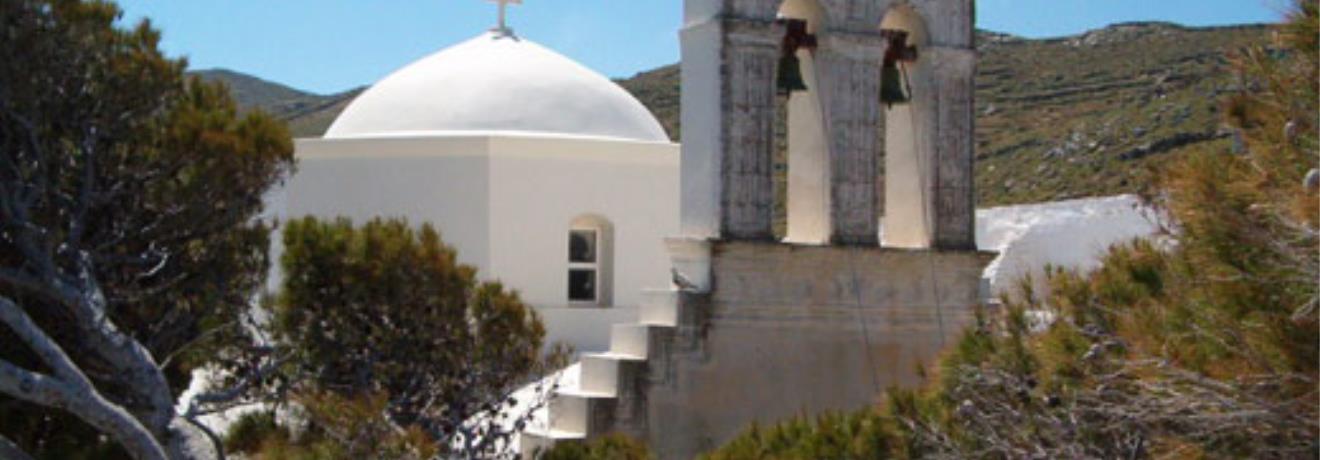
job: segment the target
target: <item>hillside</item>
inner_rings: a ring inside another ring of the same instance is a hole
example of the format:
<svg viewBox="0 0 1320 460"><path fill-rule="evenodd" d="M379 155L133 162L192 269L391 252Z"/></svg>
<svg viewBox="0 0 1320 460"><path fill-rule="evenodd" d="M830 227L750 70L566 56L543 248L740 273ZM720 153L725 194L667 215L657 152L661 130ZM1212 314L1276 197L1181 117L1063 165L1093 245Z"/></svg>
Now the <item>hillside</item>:
<svg viewBox="0 0 1320 460"><path fill-rule="evenodd" d="M304 92L284 85L226 69L209 69L191 72L195 75L207 80L224 82L229 88L236 102L244 109L259 108L276 113L282 107L293 106L316 102L320 96Z"/></svg>
<svg viewBox="0 0 1320 460"><path fill-rule="evenodd" d="M981 41L981 59L977 81L977 183L982 205L1033 202L1135 191L1143 184L1150 167L1192 149L1229 146L1229 132L1221 128L1220 94L1236 88L1227 66L1228 55L1239 48L1268 40L1268 29L1262 26L1189 29L1167 23L1122 24L1074 37L1050 40L1019 40L1008 37Z"/></svg>
<svg viewBox="0 0 1320 460"><path fill-rule="evenodd" d="M211 69L192 72L193 74L209 81L220 81L228 86L236 101L243 110L261 109L286 121L295 137L320 136L335 118L363 89L360 88L333 95L319 95L306 92L248 75L224 69Z"/></svg>
<svg viewBox="0 0 1320 460"><path fill-rule="evenodd" d="M981 54L977 79L977 182L981 206L1036 202L1138 191L1151 166L1194 149L1230 146L1229 133L1220 128L1219 95L1234 88L1234 79L1227 71L1227 56L1236 49L1268 40L1268 27L1255 25L1190 29L1169 23L1128 23L1063 38L1035 40L982 31L978 41ZM212 72L205 76L228 82L246 107L261 107L289 121L296 136L319 135L360 90L328 96L312 95L237 74ZM672 137L679 138L679 71L673 64L618 81L653 111Z"/></svg>

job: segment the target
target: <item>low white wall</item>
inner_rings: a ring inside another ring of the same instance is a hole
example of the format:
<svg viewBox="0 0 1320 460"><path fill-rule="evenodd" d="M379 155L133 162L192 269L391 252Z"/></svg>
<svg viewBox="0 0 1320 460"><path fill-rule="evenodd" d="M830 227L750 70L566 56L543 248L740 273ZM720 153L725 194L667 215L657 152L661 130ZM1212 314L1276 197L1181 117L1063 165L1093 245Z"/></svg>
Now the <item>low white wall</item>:
<svg viewBox="0 0 1320 460"><path fill-rule="evenodd" d="M1043 288L1043 268L1048 265L1086 271L1097 268L1108 248L1115 244L1153 235L1158 231L1156 215L1132 195L1115 196L983 209L977 211L977 244L980 249L997 251L1002 254L984 271L995 295L1015 290L1019 279L1031 275L1037 288Z"/></svg>

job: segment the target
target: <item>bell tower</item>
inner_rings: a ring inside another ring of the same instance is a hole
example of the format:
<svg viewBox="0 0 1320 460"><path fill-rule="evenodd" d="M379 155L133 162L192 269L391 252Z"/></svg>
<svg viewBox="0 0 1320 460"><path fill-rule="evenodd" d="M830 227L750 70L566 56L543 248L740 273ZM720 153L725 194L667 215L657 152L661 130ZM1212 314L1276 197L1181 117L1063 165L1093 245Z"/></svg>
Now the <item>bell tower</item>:
<svg viewBox="0 0 1320 460"><path fill-rule="evenodd" d="M788 242L800 243L974 250L973 146L974 8L972 0L687 0L682 33L683 123L682 226L685 236L723 240L773 241L773 214L778 207L787 208ZM777 123L787 123L787 200L777 200L773 178ZM784 50L795 21L804 23L813 46ZM785 65L795 65L805 87L782 88ZM788 120L777 120L776 96L787 92ZM885 92L902 91L907 100L881 101Z"/></svg>
<svg viewBox="0 0 1320 460"><path fill-rule="evenodd" d="M672 260L673 286L646 292L637 323L615 325L609 353L583 356L578 387L560 391L549 407L550 427L522 441L527 447L621 432L646 441L661 459L687 459L723 445L755 422L764 425L827 411L854 411L874 403L888 387L920 385L919 367L929 365L974 319L984 269L994 255L976 250L974 238L973 163L973 0L686 0L682 44L681 235L667 240ZM788 215L782 238L774 225L780 209ZM776 188L780 165L786 167L783 190ZM774 162L780 144L786 151L784 165Z"/></svg>

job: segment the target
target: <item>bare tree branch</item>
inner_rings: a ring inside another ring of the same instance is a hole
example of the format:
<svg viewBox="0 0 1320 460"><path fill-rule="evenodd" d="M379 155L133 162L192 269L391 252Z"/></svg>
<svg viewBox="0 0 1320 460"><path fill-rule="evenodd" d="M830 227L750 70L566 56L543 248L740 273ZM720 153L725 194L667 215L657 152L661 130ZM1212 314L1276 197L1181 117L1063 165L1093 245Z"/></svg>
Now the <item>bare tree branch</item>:
<svg viewBox="0 0 1320 460"><path fill-rule="evenodd" d="M192 402L183 416L187 417L197 415L202 405L219 404L233 401L245 395L252 386L260 382L276 371L291 357L287 355L273 360L256 371L246 374L238 383L231 387L222 391L199 394L193 398Z"/></svg>
<svg viewBox="0 0 1320 460"><path fill-rule="evenodd" d="M1256 458L1293 458L1306 455L1315 449L1314 433L1320 430L1314 411L1297 411L1298 407L1314 406L1314 393L1293 401L1276 401L1259 394L1295 380L1311 382L1303 375L1273 375L1243 376L1238 383L1222 382L1154 360L1114 360L1096 364L1110 367L1092 374L1091 380L1063 394L1037 388L1032 377L1015 375L1001 369L966 366L955 369L957 383L947 396L957 401L955 429L962 431L955 437L938 421L904 417L901 421L941 458L1145 458L1154 444L1176 440L1192 441L1200 445L1243 445ZM1265 443L1241 443L1247 437L1273 440ZM977 450L968 451L968 438Z"/></svg>
<svg viewBox="0 0 1320 460"><path fill-rule="evenodd" d="M3 435L0 433L0 460L34 460L32 457Z"/></svg>
<svg viewBox="0 0 1320 460"><path fill-rule="evenodd" d="M24 311L9 299L4 297L0 297L0 321L7 325L30 349L36 353L43 363L54 371L56 377L70 384L90 389L91 385L86 377L60 348L58 344L41 330Z"/></svg>
<svg viewBox="0 0 1320 460"><path fill-rule="evenodd" d="M201 431L211 442L216 453L216 460L226 460L226 454L223 441L213 430L201 423L194 416L185 416L181 418Z"/></svg>
<svg viewBox="0 0 1320 460"><path fill-rule="evenodd" d="M213 337L224 330L229 328L238 326L237 321L231 321L206 331L172 351L160 362L160 367L164 368L168 368L173 360L187 350Z"/></svg>
<svg viewBox="0 0 1320 460"><path fill-rule="evenodd" d="M108 433L113 433L129 452L139 459L166 459L163 448L143 425L124 409L104 399L58 345L33 324L25 312L10 300L0 297L0 319L37 353L44 363L55 371L57 379L22 369L5 360L0 360L0 392L19 399L46 406L63 408L75 414L88 423Z"/></svg>

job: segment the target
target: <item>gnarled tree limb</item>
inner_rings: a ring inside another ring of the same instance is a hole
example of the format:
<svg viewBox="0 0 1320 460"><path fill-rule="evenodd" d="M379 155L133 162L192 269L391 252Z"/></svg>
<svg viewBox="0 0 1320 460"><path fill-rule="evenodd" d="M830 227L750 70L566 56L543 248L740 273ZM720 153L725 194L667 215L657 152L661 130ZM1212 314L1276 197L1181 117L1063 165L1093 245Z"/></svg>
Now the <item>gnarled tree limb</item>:
<svg viewBox="0 0 1320 460"><path fill-rule="evenodd" d="M0 297L0 320L20 337L56 375L51 377L23 369L0 359L0 392L25 401L66 410L99 429L114 435L136 459L167 459L164 450L149 430L123 408L108 401L99 393L58 344L37 327L23 310L9 299Z"/></svg>
<svg viewBox="0 0 1320 460"><path fill-rule="evenodd" d="M24 451L10 440L4 436L0 434L0 460L34 460L31 456Z"/></svg>

